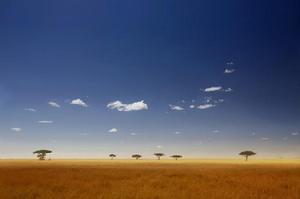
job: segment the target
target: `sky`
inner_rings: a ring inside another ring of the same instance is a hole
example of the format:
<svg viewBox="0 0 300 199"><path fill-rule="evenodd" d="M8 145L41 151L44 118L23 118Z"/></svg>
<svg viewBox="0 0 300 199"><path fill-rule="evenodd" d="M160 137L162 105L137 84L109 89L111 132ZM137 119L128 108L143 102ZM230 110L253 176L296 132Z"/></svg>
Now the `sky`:
<svg viewBox="0 0 300 199"><path fill-rule="evenodd" d="M280 158L300 157L300 2L295 0L279 1L246 1L232 0L226 1L132 0L69 1L65 0L42 1L34 0L26 1L2 0L0 4L0 158L34 158L32 152L38 149L48 149L53 150L52 158L106 158L111 152L122 158L128 158L134 153L140 153L146 158L152 158L154 152L162 152L168 155L180 154L188 158L238 157L239 151L250 150L257 152L257 158L275 157Z"/></svg>

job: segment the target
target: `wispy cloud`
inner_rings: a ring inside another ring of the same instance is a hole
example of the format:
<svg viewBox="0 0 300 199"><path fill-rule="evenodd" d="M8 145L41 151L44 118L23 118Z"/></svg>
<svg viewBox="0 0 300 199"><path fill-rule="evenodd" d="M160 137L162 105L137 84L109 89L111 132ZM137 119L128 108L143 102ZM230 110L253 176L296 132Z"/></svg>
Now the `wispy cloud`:
<svg viewBox="0 0 300 199"><path fill-rule="evenodd" d="M87 133L79 133L80 136L87 136L89 134Z"/></svg>
<svg viewBox="0 0 300 199"><path fill-rule="evenodd" d="M231 88L227 88L223 91L228 92L232 92L234 90Z"/></svg>
<svg viewBox="0 0 300 199"><path fill-rule="evenodd" d="M134 102L130 104L125 104L120 101L115 101L108 104L107 103L107 108L111 109L115 109L119 111L129 112L130 111L134 111L147 110L148 108L148 106L145 102L144 104L144 100L141 101L135 102Z"/></svg>
<svg viewBox="0 0 300 199"><path fill-rule="evenodd" d="M33 108L24 108L25 111L36 112L37 110Z"/></svg>
<svg viewBox="0 0 300 199"><path fill-rule="evenodd" d="M22 131L22 128L16 127L11 128L12 131L18 132Z"/></svg>
<svg viewBox="0 0 300 199"><path fill-rule="evenodd" d="M38 121L38 123L43 124L52 124L54 122L50 120L40 120L42 121Z"/></svg>
<svg viewBox="0 0 300 199"><path fill-rule="evenodd" d="M111 129L107 132L113 133L117 133L118 131L118 129L117 128L113 128Z"/></svg>
<svg viewBox="0 0 300 199"><path fill-rule="evenodd" d="M195 109L195 105L190 105L189 108L193 109L194 107Z"/></svg>
<svg viewBox="0 0 300 199"><path fill-rule="evenodd" d="M295 132L290 134L293 136L298 136L300 134L297 132Z"/></svg>
<svg viewBox="0 0 300 199"><path fill-rule="evenodd" d="M219 133L220 131L216 129L211 132L215 133Z"/></svg>
<svg viewBox="0 0 300 199"><path fill-rule="evenodd" d="M218 99L213 102L215 103L222 103L226 100L222 99Z"/></svg>
<svg viewBox="0 0 300 199"><path fill-rule="evenodd" d="M217 105L211 104L202 104L204 105L200 105L196 108L203 110L203 109L207 109L215 107Z"/></svg>
<svg viewBox="0 0 300 199"><path fill-rule="evenodd" d="M131 136L135 136L137 134L135 133L130 133Z"/></svg>
<svg viewBox="0 0 300 199"><path fill-rule="evenodd" d="M212 86L214 87L209 87L204 89L204 92L212 92L219 91L223 88L220 86Z"/></svg>
<svg viewBox="0 0 300 199"><path fill-rule="evenodd" d="M261 140L265 141L269 141L271 139L267 137L262 137Z"/></svg>
<svg viewBox="0 0 300 199"><path fill-rule="evenodd" d="M171 110L179 111L183 111L184 109L184 108L180 106L170 105L172 104L169 105Z"/></svg>
<svg viewBox="0 0 300 199"><path fill-rule="evenodd" d="M227 74L233 73L235 70L233 69L225 69L224 73Z"/></svg>
<svg viewBox="0 0 300 199"><path fill-rule="evenodd" d="M180 135L182 133L178 131L177 131L173 133L176 135Z"/></svg>
<svg viewBox="0 0 300 199"><path fill-rule="evenodd" d="M49 101L48 104L53 107L58 108L62 107L57 103L52 101Z"/></svg>
<svg viewBox="0 0 300 199"><path fill-rule="evenodd" d="M88 107L88 105L82 100L78 98L79 99L76 99L72 100L70 104L75 105L81 106L84 107Z"/></svg>

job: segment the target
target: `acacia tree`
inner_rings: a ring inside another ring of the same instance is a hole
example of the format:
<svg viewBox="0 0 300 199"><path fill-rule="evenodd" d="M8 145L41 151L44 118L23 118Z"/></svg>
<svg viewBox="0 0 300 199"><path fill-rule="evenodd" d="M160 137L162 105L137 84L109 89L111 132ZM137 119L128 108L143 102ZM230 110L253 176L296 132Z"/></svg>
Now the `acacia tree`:
<svg viewBox="0 0 300 199"><path fill-rule="evenodd" d="M114 157L115 159L116 155L115 154L110 154L109 156L111 159L112 161Z"/></svg>
<svg viewBox="0 0 300 199"><path fill-rule="evenodd" d="M244 156L245 156L245 161L247 161L249 156L257 155L256 154L256 153L252 151L242 151L244 152L240 152L239 155Z"/></svg>
<svg viewBox="0 0 300 199"><path fill-rule="evenodd" d="M134 154L133 153L132 158L135 158L137 160L141 158L143 156L139 154Z"/></svg>
<svg viewBox="0 0 300 199"><path fill-rule="evenodd" d="M33 152L33 154L37 154L37 158L40 160L45 160L46 154L48 153L52 153L52 151L43 149L42 150L38 150Z"/></svg>
<svg viewBox="0 0 300 199"><path fill-rule="evenodd" d="M161 157L165 155L164 153L154 153L155 157L156 155L159 161Z"/></svg>
<svg viewBox="0 0 300 199"><path fill-rule="evenodd" d="M175 159L175 160L179 160L177 159L184 157L181 155L171 155L173 156L169 156Z"/></svg>

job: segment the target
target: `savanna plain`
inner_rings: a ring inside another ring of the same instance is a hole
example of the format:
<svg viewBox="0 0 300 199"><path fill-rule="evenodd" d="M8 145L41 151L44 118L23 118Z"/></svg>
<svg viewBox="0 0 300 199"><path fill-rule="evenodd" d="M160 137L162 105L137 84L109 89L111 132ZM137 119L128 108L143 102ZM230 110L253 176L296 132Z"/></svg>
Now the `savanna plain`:
<svg viewBox="0 0 300 199"><path fill-rule="evenodd" d="M300 160L253 160L247 162L240 160L119 160L53 160L49 161L27 160L0 160L0 199L203 199L215 198L230 199L300 199Z"/></svg>

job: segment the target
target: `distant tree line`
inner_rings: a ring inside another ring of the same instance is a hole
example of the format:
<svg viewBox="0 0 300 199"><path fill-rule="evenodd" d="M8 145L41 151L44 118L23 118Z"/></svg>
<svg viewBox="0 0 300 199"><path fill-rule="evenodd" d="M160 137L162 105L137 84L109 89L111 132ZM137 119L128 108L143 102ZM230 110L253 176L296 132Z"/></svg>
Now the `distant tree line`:
<svg viewBox="0 0 300 199"><path fill-rule="evenodd" d="M36 155L39 160L44 160L46 159L46 155L53 152L50 150L42 149L40 150L34 151L33 154L37 154ZM238 154L245 157L245 161L248 161L248 157L256 155L256 153L252 151L243 151ZM163 153L154 153L153 155L157 157L157 161L158 160L162 159L160 158L166 155ZM174 154L176 155L171 155L170 157L176 160L177 160L184 157L183 156L178 154ZM131 157L136 159L137 160L141 159L142 157L142 155L138 154L133 154ZM109 154L110 159L112 160L118 156L114 154Z"/></svg>

